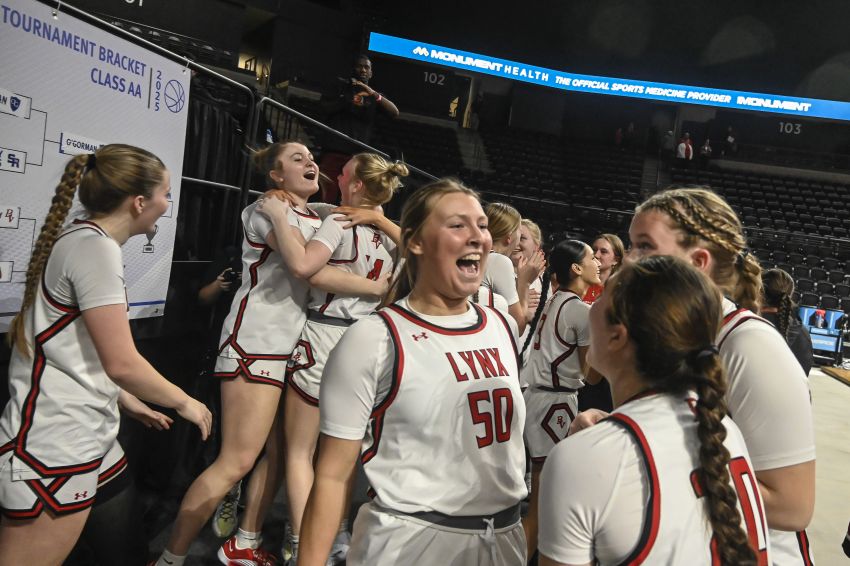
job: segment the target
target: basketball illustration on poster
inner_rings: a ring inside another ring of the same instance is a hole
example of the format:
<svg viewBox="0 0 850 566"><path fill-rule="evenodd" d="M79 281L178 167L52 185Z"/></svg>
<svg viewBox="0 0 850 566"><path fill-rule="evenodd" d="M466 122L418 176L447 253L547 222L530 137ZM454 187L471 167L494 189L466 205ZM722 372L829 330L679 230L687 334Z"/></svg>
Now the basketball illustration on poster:
<svg viewBox="0 0 850 566"><path fill-rule="evenodd" d="M33 0L4 0L0 17L0 49L4 54L0 78L0 332L5 331L20 306L31 252L66 162L75 155L92 153L105 144L126 143L147 149L161 158L172 175L168 210L158 222L156 232L138 238L138 244L127 246L123 251L131 318L163 315L171 262L176 224L175 209L179 202L190 74L184 73L184 67L59 10L54 18L52 8ZM68 220L81 216L82 208L76 200Z"/></svg>

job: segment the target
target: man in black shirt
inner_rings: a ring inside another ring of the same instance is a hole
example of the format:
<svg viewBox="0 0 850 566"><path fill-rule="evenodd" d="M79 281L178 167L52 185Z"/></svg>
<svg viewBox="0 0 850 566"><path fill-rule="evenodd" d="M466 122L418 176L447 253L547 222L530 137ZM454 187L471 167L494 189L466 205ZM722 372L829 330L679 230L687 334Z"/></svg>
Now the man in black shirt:
<svg viewBox="0 0 850 566"><path fill-rule="evenodd" d="M341 132L367 144L371 143L372 131L376 113L379 108L393 119L399 115L399 110L390 100L370 87L368 83L372 76L372 63L367 55L361 54L356 58L352 78L340 80L346 81L335 100L328 105L330 125ZM356 148L333 135L328 135L324 145L320 166L321 172L330 178L330 183L322 183L322 201L335 204L339 201L339 193L336 181L344 166Z"/></svg>

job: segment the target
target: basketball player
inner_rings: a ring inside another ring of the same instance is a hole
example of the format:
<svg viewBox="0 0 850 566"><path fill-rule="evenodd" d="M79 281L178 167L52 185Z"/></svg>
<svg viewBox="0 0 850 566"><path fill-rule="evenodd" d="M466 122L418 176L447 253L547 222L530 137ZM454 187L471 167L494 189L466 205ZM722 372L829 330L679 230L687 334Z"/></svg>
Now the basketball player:
<svg viewBox="0 0 850 566"><path fill-rule="evenodd" d="M391 291L387 306L350 327L330 356L323 379L320 404L322 432L316 478L305 512L298 566L323 566L344 508L346 485L360 453L374 500L360 508L354 527L347 563L351 566L413 564L513 565L525 562L525 543L519 515L519 503L525 495L523 429L525 410L519 387L513 323L493 309L468 302L480 283L491 244L486 218L476 194L453 180L441 180L421 188L409 197L401 218L403 267Z"/></svg>
<svg viewBox="0 0 850 566"><path fill-rule="evenodd" d="M340 340L345 330L357 320L373 312L380 302L379 298L329 293L314 289L311 293L307 322L290 363L284 418L287 498L291 529L290 552L296 557L303 512L314 479L313 462L319 434L319 400L322 375L329 352ZM259 210L270 218L275 227L282 256L289 269L299 277L309 277L328 264L375 281L393 272L396 256L396 245L390 237L373 226L362 225L344 229L340 214L332 214L325 219L315 236L304 245L278 228L286 221L287 205L276 199L264 201ZM401 163L393 163L376 154L362 153L354 156L346 163L338 179L343 205L374 210L388 202L401 184L401 178L408 175L407 167ZM333 559L344 560L349 538L347 520L342 520Z"/></svg>
<svg viewBox="0 0 850 566"><path fill-rule="evenodd" d="M525 376L530 350L525 346L531 342L530 337L536 324L535 317L542 301L544 304L547 298L542 296L544 284L542 270L534 279L529 286L528 304L526 310L526 317L527 325L518 342L521 346L521 383L527 387L527 381ZM538 225L530 219L525 218L521 220L519 241L511 257L515 270L518 270L520 258L524 258L528 264L541 251L542 233ZM548 293L548 281L546 287Z"/></svg>
<svg viewBox="0 0 850 566"><path fill-rule="evenodd" d="M282 473L280 427L272 425L277 413L287 362L297 342L305 321L309 283L298 278L287 269L278 252L278 238L270 221L256 209L263 200L248 206L242 213L244 236L242 249L243 277L222 330L222 338L214 375L221 379L222 427L222 445L217 459L192 483L184 497L168 543L156 566L182 566L190 545L231 487L254 468L248 486L247 497L254 512L243 516L240 529L219 551L219 559L225 564L238 561L244 565L264 565L274 561L269 553L259 548L261 540L259 528L278 488ZM302 143L274 143L255 155L255 165L264 173L268 187L284 190L290 203L286 226L299 241L310 239L321 224L319 218L306 204L308 197L318 191L319 171L311 153ZM329 267L310 279L311 283L338 293L360 285L359 293L381 295L380 284ZM264 458L256 462L265 443Z"/></svg>
<svg viewBox="0 0 850 566"><path fill-rule="evenodd" d="M22 307L10 326L9 339L13 347L9 371L10 399L0 418L0 504L3 514L0 530L0 564L12 566L59 564L67 556L83 529L99 486L120 474L127 464L116 438L119 425L118 400L121 390L170 409L200 427L203 440L210 434L211 414L206 408L160 375L135 349L128 322L121 247L132 236L149 232L168 207L169 174L160 159L143 149L117 144L103 146L95 154L75 156L66 166L29 262ZM79 186L79 197L89 219L62 228Z"/></svg>
<svg viewBox="0 0 850 566"><path fill-rule="evenodd" d="M721 322L722 296L708 278L680 259L662 255L628 265L612 279L590 312L591 340L588 360L610 380L616 408L611 416L593 427L570 436L553 448L544 468L541 486L540 566L608 564L769 565L769 550L764 513L744 440L737 426L727 417L724 397L726 383L722 361L714 344Z"/></svg>
<svg viewBox="0 0 850 566"><path fill-rule="evenodd" d="M601 284L591 286L586 293L583 299L586 303L591 304L597 299L602 292L605 284L609 277L616 273L621 266L625 255L625 249L621 239L615 234L604 233L599 235L593 242L592 246L594 255L600 264L600 274Z"/></svg>
<svg viewBox="0 0 850 566"><path fill-rule="evenodd" d="M726 297L723 304L724 323L716 341L728 373L729 384L726 399L730 414L743 435L750 453L767 515L774 565L807 565L812 563L810 545L804 530L813 514L815 483L815 450L812 416L807 378L783 338L772 326L755 314L761 294L761 269L756 258L747 251L740 220L727 203L712 191L700 188L668 190L654 195L638 207L630 228L631 258L667 254L684 258L709 276Z"/></svg>
<svg viewBox="0 0 850 566"><path fill-rule="evenodd" d="M517 323L520 335L524 332L527 322L525 313L528 303L528 290L530 285L544 267L542 250L532 255L532 260L519 259L516 273L510 258L519 241L521 220L519 213L514 207L503 203L490 203L484 208L493 242L493 249L488 262L482 285L505 298L509 306L509 312Z"/></svg>
<svg viewBox="0 0 850 566"><path fill-rule="evenodd" d="M586 356L590 340L588 324L589 306L581 300L589 287L600 283L599 274L599 262L588 245L578 240L566 240L557 244L550 253L547 277L551 277L552 285L556 289L548 300L538 326L530 355L528 377L529 387L524 394L527 409L525 433L526 446L532 461L531 498L528 513L523 523L528 545L528 556L532 556L537 546L539 479L543 465L550 450L567 435L571 423L578 411L577 391L584 386L587 378L596 379L596 374L590 375L587 369Z"/></svg>

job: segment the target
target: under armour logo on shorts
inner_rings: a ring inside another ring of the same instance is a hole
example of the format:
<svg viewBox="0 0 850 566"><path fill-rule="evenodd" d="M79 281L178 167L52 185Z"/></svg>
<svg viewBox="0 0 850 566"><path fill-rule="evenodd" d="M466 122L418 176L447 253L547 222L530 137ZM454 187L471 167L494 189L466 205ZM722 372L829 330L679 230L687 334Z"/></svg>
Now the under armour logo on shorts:
<svg viewBox="0 0 850 566"><path fill-rule="evenodd" d="M82 491L84 492L76 492L74 496L75 501L76 500L83 499L87 498L87 491Z"/></svg>
<svg viewBox="0 0 850 566"><path fill-rule="evenodd" d="M261 370L259 371L260 375L265 376L270 376L270 372L267 370Z"/></svg>

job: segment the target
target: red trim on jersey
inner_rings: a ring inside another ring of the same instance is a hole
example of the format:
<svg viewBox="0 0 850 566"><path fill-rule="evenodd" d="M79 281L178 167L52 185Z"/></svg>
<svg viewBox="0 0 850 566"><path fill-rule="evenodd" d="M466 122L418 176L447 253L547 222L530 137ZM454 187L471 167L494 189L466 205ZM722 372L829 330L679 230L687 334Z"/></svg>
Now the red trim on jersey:
<svg viewBox="0 0 850 566"><path fill-rule="evenodd" d="M44 503L38 492L33 490L36 496L36 500L34 504L30 509L22 510L13 510L3 509L3 514L9 518L14 519L29 519L34 518L40 515L44 508ZM49 485L48 489L51 493L55 493L69 480L69 476L63 476L54 479ZM37 480L26 480L26 484L32 489L30 482L37 482Z"/></svg>
<svg viewBox="0 0 850 566"><path fill-rule="evenodd" d="M44 352L44 344L67 327L80 316L79 310L64 315L45 330L38 334L35 339L34 357L31 378L30 390L25 399L21 413L21 425L16 436L15 455L43 476L71 475L86 472L99 467L103 458L97 458L89 462L68 466L52 467L43 463L37 458L26 451L26 437L32 426L37 403L37 399L40 393L40 381L47 363L46 356Z"/></svg>
<svg viewBox="0 0 850 566"><path fill-rule="evenodd" d="M291 387L292 390L307 403L315 407L319 407L319 399L316 398L310 395L297 385L292 378L292 374L290 372L287 381L287 386Z"/></svg>
<svg viewBox="0 0 850 566"><path fill-rule="evenodd" d="M795 534L801 554L804 566L813 566L813 563L811 559L810 549L810 545L807 534L805 530L795 533Z"/></svg>
<svg viewBox="0 0 850 566"><path fill-rule="evenodd" d="M98 475L98 486L109 481L122 472L127 468L128 464L126 456L122 456L122 458L112 466Z"/></svg>
<svg viewBox="0 0 850 566"><path fill-rule="evenodd" d="M739 307L734 310L728 314L724 316L722 326L724 326L736 316L741 313L747 311L747 308Z"/></svg>
<svg viewBox="0 0 850 566"><path fill-rule="evenodd" d="M253 382L272 385L282 389L285 389L285 384L280 380L258 376L252 373L249 368L256 361L262 359L271 359L274 361L284 361L288 356L281 360L276 357L270 358L257 356L252 358L233 358L238 365L238 369L228 372L219 371L211 373L212 377L223 379L230 379L242 376L248 382Z"/></svg>
<svg viewBox="0 0 850 566"><path fill-rule="evenodd" d="M276 360L285 361L289 359L289 354L284 355L266 354L259 354L249 353L239 346L237 339L251 292L257 285L259 281L257 272L259 268L268 258L273 251L270 247L263 245L263 251L260 256L260 258L249 267L250 281L250 285L244 296L240 301L234 325L230 335L221 345L218 351L219 355L229 344L245 361L260 360ZM260 377L252 376L255 381L266 383L279 384L280 382L273 380L264 380ZM253 245L248 239L246 233L246 241Z"/></svg>
<svg viewBox="0 0 850 566"><path fill-rule="evenodd" d="M87 220L74 219L71 224L74 225L84 225L94 229L103 236L110 237L102 227L91 221Z"/></svg>
<svg viewBox="0 0 850 566"><path fill-rule="evenodd" d="M717 347L720 349L732 332L745 322L749 320L757 320L769 325L771 324L766 320L752 313L748 316L743 316L735 322L729 330L725 328L730 321L743 312L751 312L747 310L749 309L739 308L725 317L721 329L722 338L718 343Z"/></svg>
<svg viewBox="0 0 850 566"><path fill-rule="evenodd" d="M361 463L365 464L376 455L379 445L382 432L384 414L396 397L401 384L404 368L404 354L397 328L391 318L386 312L376 312L385 323L389 331L394 350L394 357L391 386L386 396L372 411L372 445L361 454Z"/></svg>
<svg viewBox="0 0 850 566"><path fill-rule="evenodd" d="M455 329L441 327L430 323L408 310L395 303L384 307L395 312L412 323L438 334L455 336L460 335L467 335L476 333L480 331L486 326L487 318L483 309L474 303L470 303L478 314L478 321L470 327Z"/></svg>
<svg viewBox="0 0 850 566"><path fill-rule="evenodd" d="M71 476L64 476L57 479L46 489L40 481L36 480L26 480L27 484L53 513L57 515L62 515L78 511L92 506L95 500L96 491L87 499L64 504L59 502L54 496L57 491L69 480Z"/></svg>
<svg viewBox="0 0 850 566"><path fill-rule="evenodd" d="M558 324L561 312L568 303L573 300L579 300L579 297L573 293L573 297L568 297L559 307L555 318L554 325L554 334L557 340L563 345L567 347L571 347L575 348L578 344L571 344L559 335L558 329L559 325ZM556 291L557 293L561 291Z"/></svg>
<svg viewBox="0 0 850 566"><path fill-rule="evenodd" d="M307 218L321 220L320 216L314 211L307 206L307 212L302 212L298 210L298 209L294 207L289 207L296 215Z"/></svg>
<svg viewBox="0 0 850 566"><path fill-rule="evenodd" d="M493 312L501 322L505 329L512 345L514 355L517 366L518 373L521 369L520 354L519 356L518 346L513 333L506 319L497 309L493 308ZM492 292L491 295L492 298Z"/></svg>
<svg viewBox="0 0 850 566"><path fill-rule="evenodd" d="M327 293L326 298L324 303L318 310L319 313L324 314L325 311L330 305L336 294L332 293Z"/></svg>
<svg viewBox="0 0 850 566"><path fill-rule="evenodd" d="M573 344L568 346L568 349L554 360L550 365L550 369L552 380L553 388L557 389L561 389L560 378L557 372L558 366L573 354L577 349L577 345Z"/></svg>
<svg viewBox="0 0 850 566"><path fill-rule="evenodd" d="M255 242L250 239L248 235L246 227L243 224L243 232L245 239L246 243L253 247L257 249L266 249L270 247L267 243L263 242Z"/></svg>
<svg viewBox="0 0 850 566"><path fill-rule="evenodd" d="M49 304L56 309L62 312L68 313L79 312L79 309L77 305L67 304L61 302L51 296L46 286L45 275L46 269L43 269L41 276L41 286L43 295Z"/></svg>
<svg viewBox="0 0 850 566"><path fill-rule="evenodd" d="M644 435L638 424L632 418L620 413L615 413L606 419L618 424L628 431L636 442L642 454L649 481L650 492L642 532L637 546L621 564L625 565L634 566L641 564L645 561L653 546L659 532L661 496L659 480L652 452Z"/></svg>
<svg viewBox="0 0 850 566"><path fill-rule="evenodd" d="M359 256L358 241L358 236L356 230L357 226L354 226L350 229L353 231L354 253L354 257L350 259L329 259L327 263L331 265L336 265L353 263L357 260Z"/></svg>

